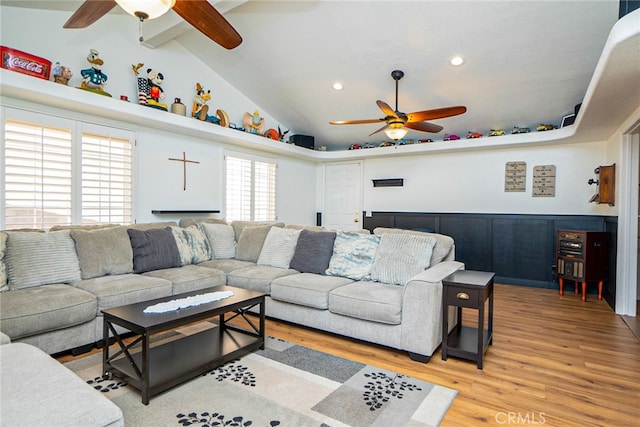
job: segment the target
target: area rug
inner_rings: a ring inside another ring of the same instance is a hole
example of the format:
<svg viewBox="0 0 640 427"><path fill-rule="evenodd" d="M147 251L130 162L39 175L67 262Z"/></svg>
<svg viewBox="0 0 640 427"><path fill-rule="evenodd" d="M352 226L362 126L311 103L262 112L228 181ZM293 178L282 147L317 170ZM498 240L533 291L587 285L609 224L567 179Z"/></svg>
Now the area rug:
<svg viewBox="0 0 640 427"><path fill-rule="evenodd" d="M97 354L70 362L65 365L115 403L123 410L126 426L348 426L438 426L457 394L455 390L328 354L273 338L268 338L264 349L237 359L151 398L148 406L142 405L139 391L116 377L101 378L102 354Z"/></svg>

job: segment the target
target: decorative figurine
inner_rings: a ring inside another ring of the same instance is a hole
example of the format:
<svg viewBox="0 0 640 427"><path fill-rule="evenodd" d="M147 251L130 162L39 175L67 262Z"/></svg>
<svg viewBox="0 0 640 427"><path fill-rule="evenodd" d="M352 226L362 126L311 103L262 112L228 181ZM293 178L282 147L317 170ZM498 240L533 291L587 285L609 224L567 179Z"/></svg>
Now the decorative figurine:
<svg viewBox="0 0 640 427"><path fill-rule="evenodd" d="M264 118L260 117L258 109L253 114L245 113L243 117L243 124L246 132L259 135L263 135L265 131L265 127Z"/></svg>
<svg viewBox="0 0 640 427"><path fill-rule="evenodd" d="M81 73L83 80L79 88L103 95L111 97L111 95L103 90L103 86L109 77L100 70L104 62L99 56L98 50L90 49L90 53L87 57L87 61L91 64L91 68L81 70Z"/></svg>
<svg viewBox="0 0 640 427"><path fill-rule="evenodd" d="M287 130L283 132L279 126L278 127L278 141L284 142L284 138L289 131L290 130Z"/></svg>
<svg viewBox="0 0 640 427"><path fill-rule="evenodd" d="M210 90L204 91L204 90L200 83L196 83L196 94L194 100L192 111L192 117L197 118L202 121L208 121L215 124L219 124L220 119L214 116L208 114L209 106L205 104L211 99Z"/></svg>
<svg viewBox="0 0 640 427"><path fill-rule="evenodd" d="M56 62L54 67L53 72L54 81L59 84L68 85L69 80L73 75L71 71L68 67L62 65L58 62Z"/></svg>
<svg viewBox="0 0 640 427"><path fill-rule="evenodd" d="M167 104L159 102L160 100L165 98L164 92L161 86L164 80L164 76L150 68L147 69L147 77L141 77L138 70L144 66L143 62L136 65L132 65L132 69L136 78L138 95L138 104L166 111L168 111Z"/></svg>

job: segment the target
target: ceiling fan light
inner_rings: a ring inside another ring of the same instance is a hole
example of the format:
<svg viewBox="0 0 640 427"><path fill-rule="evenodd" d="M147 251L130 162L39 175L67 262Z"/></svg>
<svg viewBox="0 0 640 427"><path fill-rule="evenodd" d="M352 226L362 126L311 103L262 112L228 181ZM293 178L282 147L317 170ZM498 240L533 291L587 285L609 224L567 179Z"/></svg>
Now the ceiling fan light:
<svg viewBox="0 0 640 427"><path fill-rule="evenodd" d="M176 0L115 0L125 11L134 16L138 17L142 17L145 19L154 19L164 14L174 6Z"/></svg>
<svg viewBox="0 0 640 427"><path fill-rule="evenodd" d="M408 132L409 131L405 128L401 127L390 127L384 130L384 131L387 136L391 139L396 141L401 139L405 137Z"/></svg>

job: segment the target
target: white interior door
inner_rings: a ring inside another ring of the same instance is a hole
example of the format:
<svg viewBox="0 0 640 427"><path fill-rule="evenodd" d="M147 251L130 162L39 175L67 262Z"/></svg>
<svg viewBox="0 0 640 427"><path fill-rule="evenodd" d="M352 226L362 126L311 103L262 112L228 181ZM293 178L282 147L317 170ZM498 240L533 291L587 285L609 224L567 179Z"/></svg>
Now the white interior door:
<svg viewBox="0 0 640 427"><path fill-rule="evenodd" d="M323 220L322 223L326 228L346 231L351 230L357 230L362 228L362 162L356 162L354 163L329 165L325 165L324 208Z"/></svg>

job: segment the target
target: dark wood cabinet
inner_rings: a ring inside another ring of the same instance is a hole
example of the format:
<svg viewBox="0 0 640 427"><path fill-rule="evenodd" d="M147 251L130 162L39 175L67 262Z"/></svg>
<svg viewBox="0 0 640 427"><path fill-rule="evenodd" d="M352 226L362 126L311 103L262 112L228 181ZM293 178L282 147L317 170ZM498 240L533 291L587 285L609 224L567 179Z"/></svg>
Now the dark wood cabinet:
<svg viewBox="0 0 640 427"><path fill-rule="evenodd" d="M582 300L586 301L586 288L588 282L598 282L598 299L602 299L602 292L603 282L608 278L608 232L603 232L568 230L558 230L556 244L557 273L560 287L560 295L564 294L564 280L571 280L576 282L576 294L578 290L578 283L582 284Z"/></svg>

